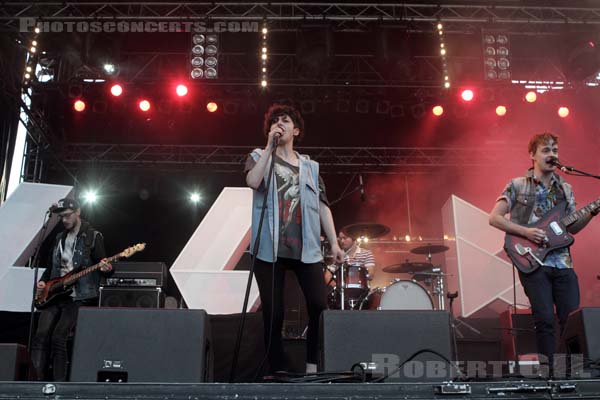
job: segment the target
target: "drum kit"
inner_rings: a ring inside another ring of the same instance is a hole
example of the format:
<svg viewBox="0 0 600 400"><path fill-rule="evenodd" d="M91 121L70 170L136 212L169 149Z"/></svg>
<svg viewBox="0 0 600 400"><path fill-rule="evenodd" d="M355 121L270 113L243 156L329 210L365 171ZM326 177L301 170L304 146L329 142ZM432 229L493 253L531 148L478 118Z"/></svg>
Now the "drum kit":
<svg viewBox="0 0 600 400"><path fill-rule="evenodd" d="M355 310L445 310L445 291L444 282L447 275L432 264L432 255L448 251L448 246L428 244L410 249L411 254L426 256L427 262L411 262L407 260L403 263L386 266L382 271L388 273L406 273L412 275L412 279L393 279L387 286L370 288L370 279L368 271L364 265L348 263L334 264L326 257L327 270L331 273L328 285L331 289L328 298L329 309ZM341 229L351 237L366 237L371 240L389 233L389 228L379 224L354 224Z"/></svg>

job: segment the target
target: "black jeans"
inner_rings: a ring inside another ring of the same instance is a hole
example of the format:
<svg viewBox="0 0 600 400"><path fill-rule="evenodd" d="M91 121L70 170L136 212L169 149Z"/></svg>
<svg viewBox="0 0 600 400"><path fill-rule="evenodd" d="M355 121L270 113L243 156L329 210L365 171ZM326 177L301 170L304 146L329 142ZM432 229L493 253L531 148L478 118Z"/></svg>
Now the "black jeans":
<svg viewBox="0 0 600 400"><path fill-rule="evenodd" d="M284 295L283 297L285 271L289 269L295 273L305 298L309 317L309 321L307 333L307 363L317 363L318 357L319 324L322 311L326 309L325 288L323 277L322 263L305 264L298 260L283 258L279 258L275 265L274 271L271 263L256 259L255 274L259 289L262 307L264 330L265 349L269 344L269 338L271 343L267 353L271 372L285 369L285 361L282 337L282 330L284 315ZM270 330L272 317L272 330Z"/></svg>
<svg viewBox="0 0 600 400"><path fill-rule="evenodd" d="M66 381L68 372L67 369L68 364L67 345L68 339L76 324L79 306L84 305L97 305L97 299L89 301L74 301L70 299L61 299L40 312L37 330L32 342L32 352L31 356L34 369L38 380L42 380L46 379L49 356L52 355L53 377L53 381Z"/></svg>
<svg viewBox="0 0 600 400"><path fill-rule="evenodd" d="M519 273L520 279L531 305L536 331L536 340L538 352L546 356L551 364L556 347L556 341L554 327L554 306L555 306L560 328L561 336L564 332L565 324L570 313L579 307L580 295L577 275L573 269L563 269L543 266L530 274Z"/></svg>

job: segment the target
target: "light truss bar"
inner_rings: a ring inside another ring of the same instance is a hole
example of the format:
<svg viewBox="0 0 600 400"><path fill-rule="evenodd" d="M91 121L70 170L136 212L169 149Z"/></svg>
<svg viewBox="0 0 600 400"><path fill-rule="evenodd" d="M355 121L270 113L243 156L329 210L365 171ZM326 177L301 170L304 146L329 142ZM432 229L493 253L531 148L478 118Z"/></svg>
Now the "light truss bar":
<svg viewBox="0 0 600 400"><path fill-rule="evenodd" d="M65 164L74 169L81 169L91 165L107 169L120 169L143 168L162 170L173 170L208 169L221 172L242 172L247 155L256 147L248 146L173 145L131 144L70 143L66 143L63 148L61 159ZM505 159L510 153L508 148L505 155L502 151L485 152L478 148L419 147L299 147L299 152L309 154L312 159L320 163L322 172L327 173L353 173L359 171L363 173L426 173L449 167L484 167L498 164L498 160Z"/></svg>
<svg viewBox="0 0 600 400"><path fill-rule="evenodd" d="M553 2L552 6L509 5L500 1L494 4L479 5L466 2L462 4L441 4L431 1L419 4L413 3L357 3L353 4L317 2L313 3L301 2L294 3L272 2L179 2L171 1L149 2L138 1L108 2L61 2L7 1L0 4L0 18L17 27L19 18L42 18L47 21L120 20L189 21L210 19L221 20L261 20L266 19L272 21L329 21L361 23L383 21L435 22L440 19L446 22L542 24L600 24L600 7L573 7L574 2L565 0L561 2Z"/></svg>

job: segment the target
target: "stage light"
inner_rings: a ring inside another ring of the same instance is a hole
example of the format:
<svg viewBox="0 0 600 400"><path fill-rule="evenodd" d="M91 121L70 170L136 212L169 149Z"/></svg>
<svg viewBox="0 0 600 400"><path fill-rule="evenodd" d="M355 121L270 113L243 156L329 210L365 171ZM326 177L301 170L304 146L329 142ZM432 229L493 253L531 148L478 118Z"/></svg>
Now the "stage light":
<svg viewBox="0 0 600 400"><path fill-rule="evenodd" d="M188 91L188 89L186 85L180 84L176 86L176 94L180 97L187 95Z"/></svg>
<svg viewBox="0 0 600 400"><path fill-rule="evenodd" d="M106 73L106 74L111 75L115 74L116 70L115 64L107 63L103 65L103 68Z"/></svg>
<svg viewBox="0 0 600 400"><path fill-rule="evenodd" d="M261 87L263 87L263 88L267 86L267 82L266 80L262 80L261 83Z"/></svg>
<svg viewBox="0 0 600 400"><path fill-rule="evenodd" d="M123 92L123 90L122 86L118 84L115 84L111 87L110 91L112 95L116 97L120 96Z"/></svg>
<svg viewBox="0 0 600 400"><path fill-rule="evenodd" d="M442 106L441 106L438 105L433 107L432 111L435 116L440 116L442 115L444 111Z"/></svg>
<svg viewBox="0 0 600 400"><path fill-rule="evenodd" d="M208 111L212 113L217 111L218 107L217 103L213 102L209 102L206 107Z"/></svg>
<svg viewBox="0 0 600 400"><path fill-rule="evenodd" d="M151 106L150 102L147 100L141 100L139 103L139 107L141 111L146 112L150 110Z"/></svg>
<svg viewBox="0 0 600 400"><path fill-rule="evenodd" d="M474 92L470 89L466 89L461 92L461 97L464 101L469 102L473 100L474 98Z"/></svg>
<svg viewBox="0 0 600 400"><path fill-rule="evenodd" d="M201 198L200 194L196 192L194 192L190 194L189 199L192 203L196 204L200 202Z"/></svg>
<svg viewBox="0 0 600 400"><path fill-rule="evenodd" d="M529 91L525 96L526 101L530 103L532 103L536 101L537 99L537 95L535 91Z"/></svg>
<svg viewBox="0 0 600 400"><path fill-rule="evenodd" d="M506 114L507 110L505 106L499 105L501 106L496 107L496 114L499 116L504 116Z"/></svg>
<svg viewBox="0 0 600 400"><path fill-rule="evenodd" d="M561 106L558 110L558 115L562 118L566 118L569 114L570 111L569 110L567 107Z"/></svg>
<svg viewBox="0 0 600 400"><path fill-rule="evenodd" d="M86 107L86 105L84 101L78 99L78 100L75 101L73 106L75 110L75 111L80 112L84 111Z"/></svg>
<svg viewBox="0 0 600 400"><path fill-rule="evenodd" d="M83 197L85 203L93 204L94 203L97 201L98 197L96 192L92 190L89 190L85 192L82 197Z"/></svg>

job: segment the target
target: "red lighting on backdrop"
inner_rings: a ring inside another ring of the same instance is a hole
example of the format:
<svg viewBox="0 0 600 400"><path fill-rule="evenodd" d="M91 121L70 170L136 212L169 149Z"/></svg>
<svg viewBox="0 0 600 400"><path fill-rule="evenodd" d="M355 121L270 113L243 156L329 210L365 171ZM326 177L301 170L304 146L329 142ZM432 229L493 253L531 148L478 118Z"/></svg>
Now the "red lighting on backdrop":
<svg viewBox="0 0 600 400"><path fill-rule="evenodd" d="M178 84L176 88L176 94L180 97L186 96L188 92L188 90L187 86L182 84Z"/></svg>
<svg viewBox="0 0 600 400"><path fill-rule="evenodd" d="M433 107L432 111L435 116L441 116L443 114L444 110L442 106L438 105Z"/></svg>
<svg viewBox="0 0 600 400"><path fill-rule="evenodd" d="M218 107L218 105L214 102L209 102L206 107L208 111L212 113L213 112L217 111Z"/></svg>
<svg viewBox="0 0 600 400"><path fill-rule="evenodd" d="M469 89L466 89L461 92L461 97L464 101L469 102L473 100L474 98L474 94L473 90Z"/></svg>
<svg viewBox="0 0 600 400"><path fill-rule="evenodd" d="M111 94L116 97L120 96L123 92L123 89L121 85L117 84L114 84L110 89Z"/></svg>
<svg viewBox="0 0 600 400"><path fill-rule="evenodd" d="M529 91L525 96L526 101L530 103L532 103L536 101L537 100L537 96L536 92L532 91Z"/></svg>
<svg viewBox="0 0 600 400"><path fill-rule="evenodd" d="M141 111L146 112L150 110L151 106L150 102L147 100L141 100L139 103L139 107Z"/></svg>
<svg viewBox="0 0 600 400"><path fill-rule="evenodd" d="M566 118L569 114L570 112L568 108L563 106L558 109L558 115L562 118Z"/></svg>
<svg viewBox="0 0 600 400"><path fill-rule="evenodd" d="M75 111L80 112L84 111L86 107L86 105L84 101L78 99L74 102L73 107Z"/></svg>

